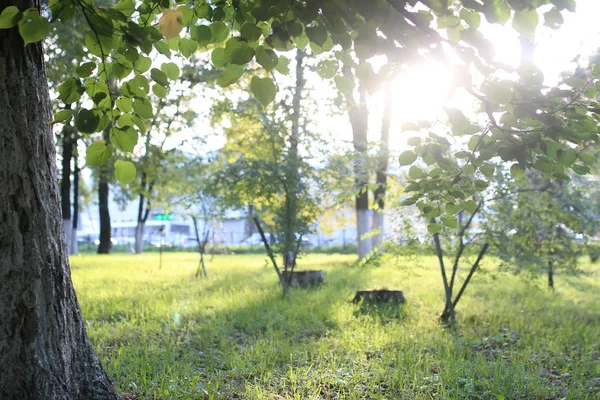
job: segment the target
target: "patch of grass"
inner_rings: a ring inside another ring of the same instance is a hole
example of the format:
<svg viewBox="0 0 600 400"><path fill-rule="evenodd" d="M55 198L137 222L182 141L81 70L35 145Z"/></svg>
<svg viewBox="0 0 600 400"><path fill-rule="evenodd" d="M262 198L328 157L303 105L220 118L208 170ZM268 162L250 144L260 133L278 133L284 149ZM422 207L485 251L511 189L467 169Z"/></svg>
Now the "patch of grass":
<svg viewBox="0 0 600 400"><path fill-rule="evenodd" d="M441 329L436 319L443 307L442 281L434 257L424 257L407 264L381 259L377 267L354 267L354 257L343 255L311 255L300 260L300 268L326 270L326 283L315 289L294 289L288 299L282 299L275 273L262 256L215 256L208 264L208 279L194 278L198 256L187 253L163 254L163 268L158 270L158 254L97 256L82 255L71 258L73 279L91 339L106 369L121 392L143 399L580 399L599 399L600 387L600 273L597 266L584 266L585 273L575 276L557 275L555 292L495 270L491 262L484 266L487 272L476 274L458 307L458 328ZM356 290L379 287L404 290L408 304L395 307L363 308L350 302Z"/></svg>

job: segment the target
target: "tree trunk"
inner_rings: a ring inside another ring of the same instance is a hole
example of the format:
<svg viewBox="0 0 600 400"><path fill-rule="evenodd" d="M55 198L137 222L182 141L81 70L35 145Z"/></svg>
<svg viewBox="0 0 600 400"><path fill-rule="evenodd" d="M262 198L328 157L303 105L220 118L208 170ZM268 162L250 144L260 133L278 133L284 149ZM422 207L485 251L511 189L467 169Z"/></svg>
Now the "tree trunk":
<svg viewBox="0 0 600 400"><path fill-rule="evenodd" d="M137 223L135 234L135 253L140 254L143 252L144 242L145 222L146 223L151 210L150 198L144 196L145 191L149 196L153 189L153 185L151 182L146 188L147 182L147 175L144 171L141 176L141 190L139 196Z"/></svg>
<svg viewBox="0 0 600 400"><path fill-rule="evenodd" d="M354 159L355 187L356 193L355 198L355 202L357 234L357 243L359 260L364 259L370 252L372 248L372 242L371 237L367 237L370 231L369 203L368 182L368 175L366 170L367 154L368 111L366 104L366 93L362 84L359 88L359 100L358 105L354 99L353 93L349 92L346 96L346 100L348 108L349 117L353 133ZM347 69L343 72L347 76L352 76Z"/></svg>
<svg viewBox="0 0 600 400"><path fill-rule="evenodd" d="M548 263L548 272L547 270L548 276L548 287L553 290L554 288L554 278L553 263L554 262L550 261Z"/></svg>
<svg viewBox="0 0 600 400"><path fill-rule="evenodd" d="M376 177L376 188L374 191L374 200L376 205L373 216L373 224L372 229L374 233L372 237L372 247L379 252L383 252L384 217L385 199L387 180L387 174L389 159L389 133L391 122L392 93L388 85L384 90L385 94L381 133L381 140Z"/></svg>
<svg viewBox="0 0 600 400"><path fill-rule="evenodd" d="M109 187L107 179L108 168L104 166L101 167L99 183L99 215L100 231L99 244L97 250L97 254L108 254L112 246L111 237L111 223L108 203Z"/></svg>
<svg viewBox="0 0 600 400"><path fill-rule="evenodd" d="M75 149L73 158L74 162L73 179L73 210L72 225L70 247L69 254L73 255L78 253L78 249L77 234L78 230L79 208L79 183L80 171L78 166L77 143L77 138L75 135L74 144Z"/></svg>
<svg viewBox="0 0 600 400"><path fill-rule="evenodd" d="M60 192L61 198L61 206L64 229L67 243L70 243L72 227L71 214L71 161L73 157L72 126L68 125L65 125L62 131L62 136L61 140L62 144L62 163Z"/></svg>
<svg viewBox="0 0 600 400"><path fill-rule="evenodd" d="M109 209L109 190L108 177L110 173L110 168L107 163L104 166L100 167L98 192L99 198L99 221L100 227L99 244L97 250L97 254L109 254L112 246L111 237L111 223ZM109 143L110 137L109 139L110 124L104 131L104 139L106 143Z"/></svg>
<svg viewBox="0 0 600 400"><path fill-rule="evenodd" d="M16 28L0 31L0 153L0 274L0 399L107 400L119 398L102 368L88 339L71 280L60 206L54 139L48 122L52 119L41 43L24 45ZM0 0L0 10L13 5L20 10L40 7L40 2Z"/></svg>
<svg viewBox="0 0 600 400"><path fill-rule="evenodd" d="M285 192L286 207L283 258L284 271L293 270L296 257L297 248L296 243L296 235L298 228L298 205L299 177L299 163L298 146L300 139L300 118L302 94L302 89L304 85L304 65L303 67L304 53L302 50L298 49L296 53L296 78L295 87L292 104L293 113L292 118L292 125L290 139L290 147L288 157L288 164L286 169Z"/></svg>

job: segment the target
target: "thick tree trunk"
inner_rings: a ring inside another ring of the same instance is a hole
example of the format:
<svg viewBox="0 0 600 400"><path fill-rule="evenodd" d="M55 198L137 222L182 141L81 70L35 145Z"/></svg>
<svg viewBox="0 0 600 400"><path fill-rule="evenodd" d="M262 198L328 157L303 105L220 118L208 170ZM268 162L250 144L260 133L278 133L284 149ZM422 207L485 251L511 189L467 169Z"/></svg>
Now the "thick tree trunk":
<svg viewBox="0 0 600 400"><path fill-rule="evenodd" d="M67 242L68 244L70 241L72 228L71 213L71 161L73 157L72 126L68 125L65 125L62 131L62 137L60 138L62 142L62 165L60 190L61 200L61 206L64 229Z"/></svg>
<svg viewBox="0 0 600 400"><path fill-rule="evenodd" d="M353 93L349 92L346 96L346 100L348 108L349 117L353 132L355 187L356 192L355 199L356 220L357 232L357 243L359 260L363 259L371 252L372 246L372 240L368 235L370 232L370 226L368 182L368 175L366 170L367 152L368 110L366 104L366 94L363 86L359 86L359 100L358 105L354 99ZM345 69L345 75L350 76L352 75Z"/></svg>
<svg viewBox="0 0 600 400"><path fill-rule="evenodd" d="M48 121L52 120L41 43L24 46L17 29L0 30L0 298L0 399L107 400L119 398L105 375L88 339L71 280L60 206L54 139ZM13 5L20 10L39 7L39 2L0 0L0 10Z"/></svg>
<svg viewBox="0 0 600 400"><path fill-rule="evenodd" d="M374 234L372 238L372 247L381 253L383 249L384 219L385 199L387 180L387 175L389 159L389 133L391 122L392 92L387 85L384 90L385 94L381 133L381 139L376 176L376 188L374 191L374 200L376 206L374 210L372 227Z"/></svg>
<svg viewBox="0 0 600 400"><path fill-rule="evenodd" d="M80 171L78 166L77 145L77 138L75 135L74 144L75 149L73 158L74 162L73 179L73 207L72 228L71 233L70 248L69 253L73 255L78 253L78 245L77 238L79 214L79 183Z"/></svg>

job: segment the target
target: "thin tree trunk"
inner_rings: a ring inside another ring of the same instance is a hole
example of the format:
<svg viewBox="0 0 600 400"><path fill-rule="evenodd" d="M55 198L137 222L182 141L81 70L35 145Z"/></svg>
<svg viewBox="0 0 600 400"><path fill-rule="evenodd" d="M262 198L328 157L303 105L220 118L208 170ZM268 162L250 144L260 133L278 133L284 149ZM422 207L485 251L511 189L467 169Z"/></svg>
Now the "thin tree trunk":
<svg viewBox="0 0 600 400"><path fill-rule="evenodd" d="M0 31L0 143L0 253L0 399L39 400L111 400L119 398L105 374L86 334L85 328L71 280L60 205L54 138L48 123L52 118L41 43L24 45L17 28ZM21 10L40 7L40 3L29 0L15 1L0 0L0 11L11 5Z"/></svg>
<svg viewBox="0 0 600 400"><path fill-rule="evenodd" d="M193 214L191 217L193 222L196 238L198 245L198 249L200 257L199 264L197 271L195 276L198 277L202 269L205 278L207 277L207 273L204 260L204 255L206 244L208 240L209 233L205 228L205 236L201 239L198 228L197 219Z"/></svg>
<svg viewBox="0 0 600 400"><path fill-rule="evenodd" d="M73 159L74 163L73 176L73 210L72 225L70 247L69 254L78 254L78 247L77 236L79 220L79 186L80 170L78 164L77 141L77 135L75 132L74 139L74 150Z"/></svg>
<svg viewBox="0 0 600 400"><path fill-rule="evenodd" d="M302 94L302 89L304 85L304 65L303 67L304 53L302 50L298 49L296 53L296 78L295 87L292 104L293 111L288 162L286 170L285 188L286 204L284 242L283 256L284 262L284 271L290 270L290 277L297 251L295 234L298 228L298 220L297 216L298 210L299 168L298 146L300 138L300 118Z"/></svg>
<svg viewBox="0 0 600 400"><path fill-rule="evenodd" d="M108 163L101 167L100 166L98 192L99 198L99 219L100 229L99 244L97 250L97 254L108 254L110 251L112 246L111 237L111 223L109 209L109 188L108 177L110 173L110 168ZM106 143L109 143L109 138L110 124L104 131L104 139Z"/></svg>
<svg viewBox="0 0 600 400"><path fill-rule="evenodd" d="M135 234L135 253L140 254L143 252L144 240L145 225L149 216L151 209L151 203L149 197L145 197L144 193L147 189L148 196L152 190L153 186L151 182L146 188L147 182L146 183L147 175L143 171L141 178L141 189L139 199L137 222Z"/></svg>
<svg viewBox="0 0 600 400"><path fill-rule="evenodd" d="M548 272L547 270L548 278L548 287L553 290L554 288L554 274L553 263L554 262L550 261L548 263Z"/></svg>
<svg viewBox="0 0 600 400"><path fill-rule="evenodd" d="M383 252L383 246L384 226L385 220L384 215L388 165L389 161L389 134L391 122L392 92L387 85L384 90L385 94L381 133L381 139L376 176L376 188L374 191L374 199L376 206L373 215L373 224L372 229L374 233L372 237L372 247L379 252Z"/></svg>
<svg viewBox="0 0 600 400"><path fill-rule="evenodd" d="M441 271L445 296L445 308L440 318L441 322L453 324L455 321L455 313L452 301L452 294L447 277L446 269L444 263L443 257L443 253L438 233L434 233L434 240L436 252Z"/></svg>
<svg viewBox="0 0 600 400"><path fill-rule="evenodd" d="M71 215L71 163L73 156L73 144L72 137L73 130L70 125L66 124L62 130L62 134L60 139L62 143L62 163L60 192L61 194L61 208L65 234L67 242L69 244L71 237L72 226Z"/></svg>
<svg viewBox="0 0 600 400"><path fill-rule="evenodd" d="M367 150L368 112L366 104L366 95L364 87L359 84L359 101L357 105L353 93L349 92L346 96L346 100L348 108L349 117L353 133L354 158L355 188L356 193L355 198L356 221L357 231L357 243L359 260L365 259L372 249L372 240L368 235L370 231L368 180L366 168ZM347 76L351 77L350 71L346 67L343 73Z"/></svg>

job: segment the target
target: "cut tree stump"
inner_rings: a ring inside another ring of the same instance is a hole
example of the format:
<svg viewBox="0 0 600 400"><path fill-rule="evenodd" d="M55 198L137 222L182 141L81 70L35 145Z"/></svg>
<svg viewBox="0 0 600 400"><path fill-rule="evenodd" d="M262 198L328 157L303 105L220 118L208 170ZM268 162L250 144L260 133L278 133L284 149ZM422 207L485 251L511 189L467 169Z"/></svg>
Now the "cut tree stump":
<svg viewBox="0 0 600 400"><path fill-rule="evenodd" d="M295 271L291 272L291 280L290 285L293 287L301 287L305 288L323 283L325 271L321 270L310 270L308 271ZM282 279L288 280L290 275L290 271L282 271Z"/></svg>
<svg viewBox="0 0 600 400"><path fill-rule="evenodd" d="M359 303L362 299L363 303L374 304L386 304L384 303L402 304L406 302L403 292L398 290L378 289L368 290L357 291L352 303Z"/></svg>

